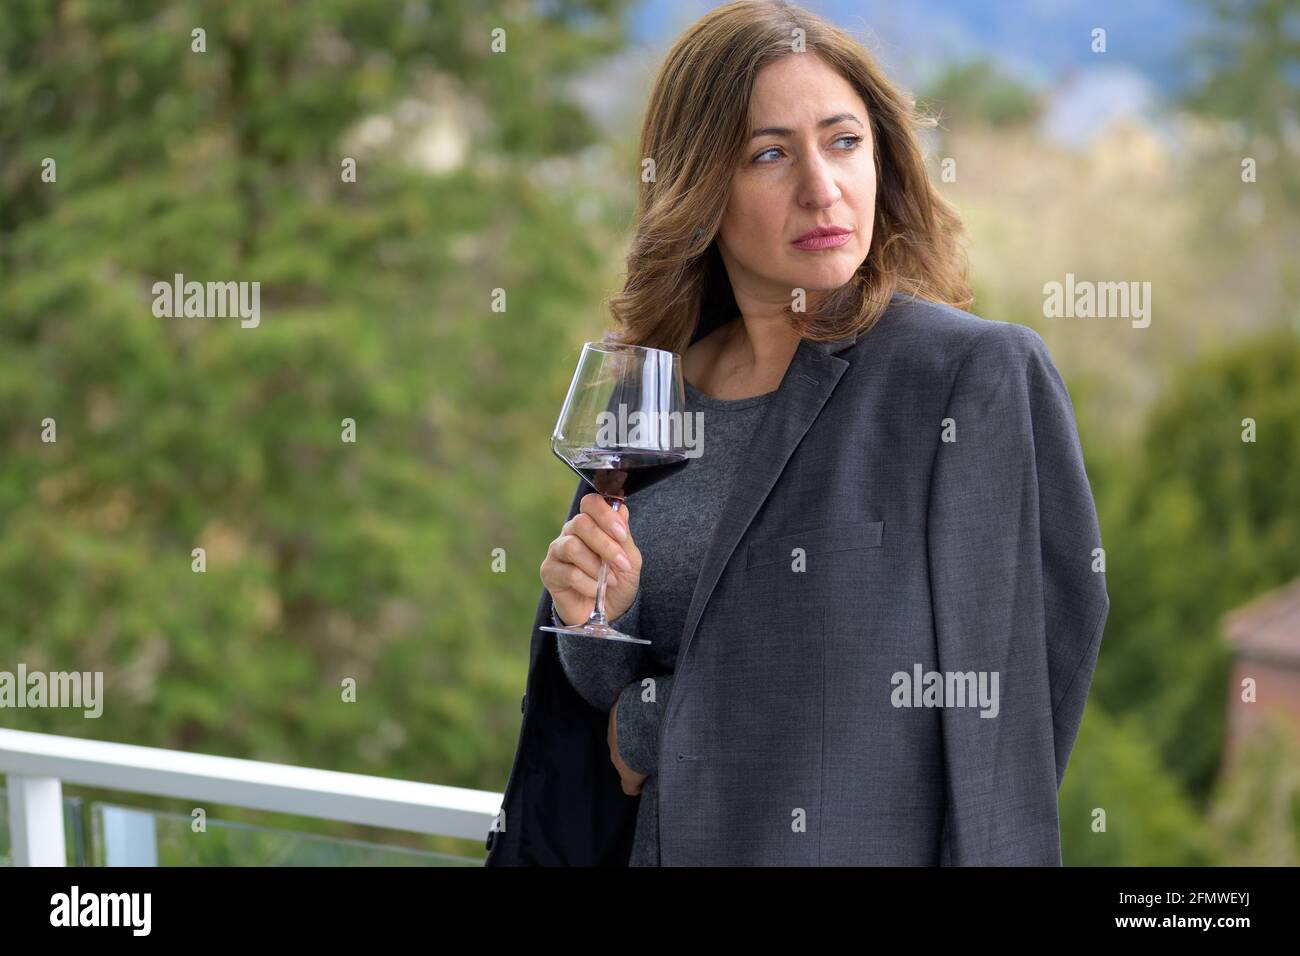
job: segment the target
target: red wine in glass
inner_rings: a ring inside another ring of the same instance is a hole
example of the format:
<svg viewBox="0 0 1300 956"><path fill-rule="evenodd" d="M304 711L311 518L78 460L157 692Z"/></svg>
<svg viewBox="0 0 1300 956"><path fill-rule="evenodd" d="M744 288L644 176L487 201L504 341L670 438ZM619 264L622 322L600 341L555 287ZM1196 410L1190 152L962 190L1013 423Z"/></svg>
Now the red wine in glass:
<svg viewBox="0 0 1300 956"><path fill-rule="evenodd" d="M584 346L552 437L552 451L617 510L630 495L675 473L693 457L687 441L685 398L680 356L674 352L640 346L587 342ZM585 624L565 627L543 626L543 631L643 644L651 641L618 631L609 625L605 613L606 562L601 562L593 611Z"/></svg>
<svg viewBox="0 0 1300 956"><path fill-rule="evenodd" d="M624 499L629 495L652 485L676 472L690 460L684 452L647 451L639 448L578 449L574 461L568 462L578 474L607 499Z"/></svg>

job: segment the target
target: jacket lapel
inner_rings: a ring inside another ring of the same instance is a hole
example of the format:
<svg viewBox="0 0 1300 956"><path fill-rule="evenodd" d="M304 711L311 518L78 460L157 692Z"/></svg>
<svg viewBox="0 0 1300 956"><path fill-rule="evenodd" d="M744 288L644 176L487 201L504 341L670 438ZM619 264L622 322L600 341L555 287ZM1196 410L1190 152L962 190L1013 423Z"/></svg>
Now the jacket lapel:
<svg viewBox="0 0 1300 956"><path fill-rule="evenodd" d="M836 354L856 342L855 336L831 342L800 341L776 395L757 427L747 455L722 512L703 560L686 618L677 659L680 668L706 605L725 566L798 445L831 394L850 363ZM707 455L707 428L705 438Z"/></svg>

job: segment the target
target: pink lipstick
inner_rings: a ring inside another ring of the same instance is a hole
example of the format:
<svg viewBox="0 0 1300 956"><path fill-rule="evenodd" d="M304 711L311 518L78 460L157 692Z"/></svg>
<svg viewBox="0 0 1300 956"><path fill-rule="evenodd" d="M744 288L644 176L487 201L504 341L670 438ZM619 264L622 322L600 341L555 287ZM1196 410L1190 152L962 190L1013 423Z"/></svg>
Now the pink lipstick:
<svg viewBox="0 0 1300 956"><path fill-rule="evenodd" d="M791 244L796 248L807 251L815 251L833 248L846 244L851 237L852 231L843 227L833 226L816 228L802 235Z"/></svg>

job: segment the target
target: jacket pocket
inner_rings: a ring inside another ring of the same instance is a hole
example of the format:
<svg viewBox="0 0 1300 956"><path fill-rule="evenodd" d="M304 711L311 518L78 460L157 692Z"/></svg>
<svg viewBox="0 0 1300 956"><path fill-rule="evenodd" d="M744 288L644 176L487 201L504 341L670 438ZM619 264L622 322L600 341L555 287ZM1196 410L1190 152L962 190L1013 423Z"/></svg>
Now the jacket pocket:
<svg viewBox="0 0 1300 956"><path fill-rule="evenodd" d="M806 556L825 553L863 549L881 548L883 539L883 521L851 521L832 526L806 530L757 540L750 543L747 554L747 568L780 563L788 563L793 560L792 549L802 548Z"/></svg>

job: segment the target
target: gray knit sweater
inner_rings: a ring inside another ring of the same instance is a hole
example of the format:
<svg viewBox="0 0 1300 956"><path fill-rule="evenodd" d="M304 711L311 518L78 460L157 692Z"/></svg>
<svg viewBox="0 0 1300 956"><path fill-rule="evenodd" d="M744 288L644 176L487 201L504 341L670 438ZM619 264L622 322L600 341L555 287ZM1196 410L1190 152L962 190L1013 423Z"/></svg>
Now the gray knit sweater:
<svg viewBox="0 0 1300 956"><path fill-rule="evenodd" d="M556 634L561 663L573 687L589 704L607 714L617 700L617 743L620 756L631 769L648 775L640 799L630 866L659 866L657 770L661 723L671 692L679 642L706 549L755 429L775 391L743 399L723 400L707 396L686 382L686 412L702 412L702 453L679 472L633 495L629 501L636 507L631 529L643 559L639 590L627 612L610 623L623 632L653 641L648 645ZM552 618L563 627L552 605Z"/></svg>

